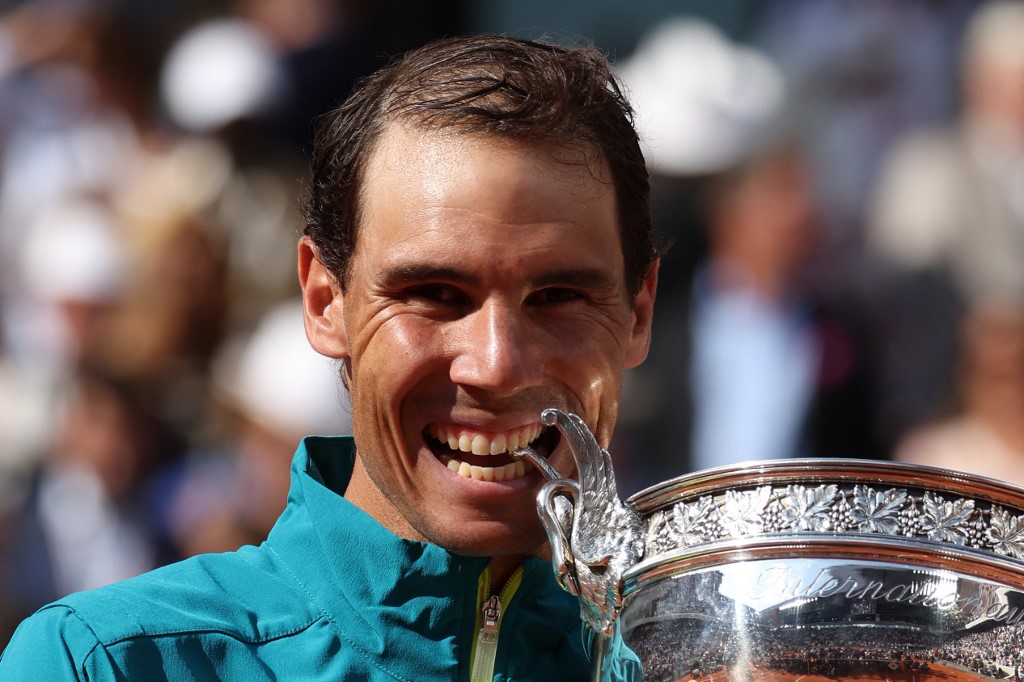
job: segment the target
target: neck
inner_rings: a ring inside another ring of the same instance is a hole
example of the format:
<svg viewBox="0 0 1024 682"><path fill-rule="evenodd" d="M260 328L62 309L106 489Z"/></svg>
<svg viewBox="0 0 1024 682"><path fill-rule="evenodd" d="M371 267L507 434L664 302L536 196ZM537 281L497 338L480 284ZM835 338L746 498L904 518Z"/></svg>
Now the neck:
<svg viewBox="0 0 1024 682"><path fill-rule="evenodd" d="M415 529L376 486L362 464L362 459L357 455L351 479L344 495L345 499L368 514L380 524L398 536L407 539L426 542L426 538Z"/></svg>
<svg viewBox="0 0 1024 682"><path fill-rule="evenodd" d="M496 556L491 558L489 568L492 594L498 594L508 581L512 574L523 562L524 556Z"/></svg>
<svg viewBox="0 0 1024 682"><path fill-rule="evenodd" d="M362 465L361 460L357 457L352 476L344 496L347 500L367 513L379 523L401 537L412 540L430 542L416 530L380 492ZM526 554L517 554L491 557L489 567L492 591L496 594L503 588L512 574L522 563ZM546 542L540 549L532 554L543 557L548 555Z"/></svg>

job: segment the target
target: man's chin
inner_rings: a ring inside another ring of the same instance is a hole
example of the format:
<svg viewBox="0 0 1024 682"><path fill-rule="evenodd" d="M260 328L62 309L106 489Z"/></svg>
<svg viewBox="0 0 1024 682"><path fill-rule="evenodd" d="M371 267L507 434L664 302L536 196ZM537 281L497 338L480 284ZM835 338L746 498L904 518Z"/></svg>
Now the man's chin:
<svg viewBox="0 0 1024 682"><path fill-rule="evenodd" d="M466 556L486 557L509 556L536 556L547 559L551 557L545 533L538 526L537 530L525 534L521 531L513 533L463 534L446 534L436 539L434 543L455 554Z"/></svg>

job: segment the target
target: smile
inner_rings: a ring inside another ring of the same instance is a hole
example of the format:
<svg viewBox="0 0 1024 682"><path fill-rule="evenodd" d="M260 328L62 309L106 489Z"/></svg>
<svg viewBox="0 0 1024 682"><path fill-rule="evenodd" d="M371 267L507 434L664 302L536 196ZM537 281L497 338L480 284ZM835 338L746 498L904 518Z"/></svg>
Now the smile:
<svg viewBox="0 0 1024 682"><path fill-rule="evenodd" d="M467 479L502 482L525 477L529 471L526 462L512 458L511 452L528 445L544 453L549 453L557 442L557 429L547 429L537 424L506 432L488 433L450 424L433 423L425 431L425 440L432 451L451 471Z"/></svg>

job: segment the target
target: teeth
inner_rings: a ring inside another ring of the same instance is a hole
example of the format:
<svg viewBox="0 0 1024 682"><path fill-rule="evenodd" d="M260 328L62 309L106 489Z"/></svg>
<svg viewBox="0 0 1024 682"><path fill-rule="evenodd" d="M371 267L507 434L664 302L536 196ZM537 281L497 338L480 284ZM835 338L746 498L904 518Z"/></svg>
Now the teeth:
<svg viewBox="0 0 1024 682"><path fill-rule="evenodd" d="M497 455L516 450L527 445L538 437L542 427L535 424L510 433L500 433L490 437L484 434L457 430L454 428L432 423L427 431L430 436L447 445L450 449L479 455Z"/></svg>
<svg viewBox="0 0 1024 682"><path fill-rule="evenodd" d="M491 436L480 433L459 430L454 427L440 424L431 424L427 430L428 435L447 445L453 450L480 455L500 455L524 447L537 438L543 429L538 423L512 432L501 433ZM492 467L473 465L452 457L447 463L447 468L466 479L489 481L508 481L526 476L527 471L525 463L520 460L501 466Z"/></svg>
<svg viewBox="0 0 1024 682"><path fill-rule="evenodd" d="M521 460L498 467L489 467L473 465L452 458L447 465L450 470L467 479L489 481L508 481L524 477L526 473L525 463Z"/></svg>
<svg viewBox="0 0 1024 682"><path fill-rule="evenodd" d="M489 453L493 455L506 452L507 448L507 441L505 435L499 433L490 444Z"/></svg>
<svg viewBox="0 0 1024 682"><path fill-rule="evenodd" d="M473 438L472 445L472 453L476 455L485 455L490 454L490 444L487 439L482 435L478 434Z"/></svg>

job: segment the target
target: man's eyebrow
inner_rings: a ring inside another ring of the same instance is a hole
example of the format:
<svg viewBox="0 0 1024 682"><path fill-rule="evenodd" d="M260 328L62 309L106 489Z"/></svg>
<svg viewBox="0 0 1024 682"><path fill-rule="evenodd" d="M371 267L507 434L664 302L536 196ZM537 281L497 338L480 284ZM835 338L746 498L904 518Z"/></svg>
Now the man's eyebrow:
<svg viewBox="0 0 1024 682"><path fill-rule="evenodd" d="M386 286L398 286L408 283L436 281L444 281L473 285L480 284L482 279L473 273L448 265L425 263L405 263L385 267L378 273L378 280ZM621 286L621 282L605 270L598 268L564 268L540 273L529 282L534 289L554 286L573 287L598 291L614 291Z"/></svg>
<svg viewBox="0 0 1024 682"><path fill-rule="evenodd" d="M568 268L562 270L558 270L542 273L533 280L533 286L538 287L561 286L577 287L583 289L598 291L613 291L621 287L621 282L605 270L597 268Z"/></svg>
<svg viewBox="0 0 1024 682"><path fill-rule="evenodd" d="M378 280L386 286L396 286L412 282L435 281L448 281L469 284L479 283L479 278L465 271L446 265L427 263L404 263L385 267L378 273Z"/></svg>

